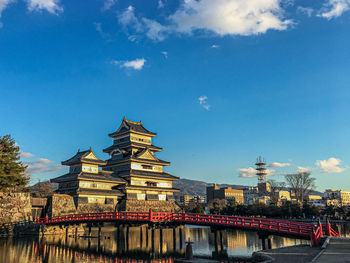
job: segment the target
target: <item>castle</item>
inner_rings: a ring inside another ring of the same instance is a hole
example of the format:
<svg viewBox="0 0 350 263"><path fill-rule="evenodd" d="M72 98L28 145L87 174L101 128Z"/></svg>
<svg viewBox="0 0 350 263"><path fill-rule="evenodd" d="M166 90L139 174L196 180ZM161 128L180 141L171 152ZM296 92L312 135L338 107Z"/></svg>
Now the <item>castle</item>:
<svg viewBox="0 0 350 263"><path fill-rule="evenodd" d="M163 149L152 144L152 140L157 134L149 131L143 126L142 122L136 122L128 120L124 117L120 126L115 132L108 134L113 140L113 144L102 151L109 154L110 158L105 161L99 159L95 154L91 148L85 151L79 151L71 158L61 163L69 167L69 173L58 177L51 180L59 185L57 192L63 194L67 194L73 196L76 207L88 207L84 212L93 212L93 207L98 208L107 207L117 209L123 211L156 211L178 211L180 208L174 203L174 192L178 192L178 189L173 188L173 181L180 179L164 171L164 167L170 165L170 162L158 159L155 154Z"/></svg>

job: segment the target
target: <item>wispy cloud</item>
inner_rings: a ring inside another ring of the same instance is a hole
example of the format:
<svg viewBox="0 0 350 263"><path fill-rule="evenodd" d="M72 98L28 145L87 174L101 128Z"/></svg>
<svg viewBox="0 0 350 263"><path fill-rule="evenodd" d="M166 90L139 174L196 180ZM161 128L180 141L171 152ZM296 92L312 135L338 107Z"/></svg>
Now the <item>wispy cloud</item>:
<svg viewBox="0 0 350 263"><path fill-rule="evenodd" d="M342 14L350 9L350 0L327 0L327 1L323 6L318 16L330 19L341 16Z"/></svg>
<svg viewBox="0 0 350 263"><path fill-rule="evenodd" d="M62 167L60 164L56 164L52 161L45 158L40 158L40 159L30 162L25 162L24 164L28 166L27 170L25 171L29 174L34 174L50 172L59 171L63 168Z"/></svg>
<svg viewBox="0 0 350 263"><path fill-rule="evenodd" d="M301 13L305 14L309 17L311 16L314 11L314 9L309 7L305 7L299 6L298 5L297 10L300 14Z"/></svg>
<svg viewBox="0 0 350 263"><path fill-rule="evenodd" d="M316 161L316 165L322 169L320 170L324 173L340 173L344 171L344 169L338 166L342 162L340 161L342 160L332 157L327 160L318 160Z"/></svg>
<svg viewBox="0 0 350 263"><path fill-rule="evenodd" d="M35 155L31 153L27 152L21 152L20 155L21 157L28 158L34 157Z"/></svg>
<svg viewBox="0 0 350 263"><path fill-rule="evenodd" d="M107 40L111 40L111 38L110 34L106 33L102 28L102 24L100 23L95 22L94 25L96 30L100 35L103 38Z"/></svg>
<svg viewBox="0 0 350 263"><path fill-rule="evenodd" d="M288 167L292 165L289 163L284 163L274 162L270 164L267 166L272 167Z"/></svg>
<svg viewBox="0 0 350 263"><path fill-rule="evenodd" d="M219 45L214 44L210 47L216 49L220 47Z"/></svg>
<svg viewBox="0 0 350 263"><path fill-rule="evenodd" d="M198 99L199 103L202 107L208 111L210 110L211 106L208 102L208 97L206 96L200 96Z"/></svg>
<svg viewBox="0 0 350 263"><path fill-rule="evenodd" d="M122 68L127 68L137 70L141 70L144 66L146 62L146 59L142 58L138 59L137 59L129 61L123 61L113 60L111 63L115 65L119 65Z"/></svg>
<svg viewBox="0 0 350 263"><path fill-rule="evenodd" d="M105 0L104 3L103 8L102 6L102 11L106 11L110 9L116 4L117 0Z"/></svg>
<svg viewBox="0 0 350 263"><path fill-rule="evenodd" d="M158 0L158 8L164 8L164 4L162 0Z"/></svg>
<svg viewBox="0 0 350 263"><path fill-rule="evenodd" d="M168 52L166 51L161 51L161 54L163 54L165 58L168 58Z"/></svg>
<svg viewBox="0 0 350 263"><path fill-rule="evenodd" d="M258 177L257 176L257 170L251 167L247 168L242 168L238 169L239 175L239 177L248 178ZM270 169L266 169L266 176L268 177L272 176L277 172L274 170Z"/></svg>
<svg viewBox="0 0 350 263"><path fill-rule="evenodd" d="M38 11L45 10L52 14L58 15L59 13L63 12L63 8L64 7L60 6L60 0L26 0L28 5L28 10L32 12L33 11Z"/></svg>

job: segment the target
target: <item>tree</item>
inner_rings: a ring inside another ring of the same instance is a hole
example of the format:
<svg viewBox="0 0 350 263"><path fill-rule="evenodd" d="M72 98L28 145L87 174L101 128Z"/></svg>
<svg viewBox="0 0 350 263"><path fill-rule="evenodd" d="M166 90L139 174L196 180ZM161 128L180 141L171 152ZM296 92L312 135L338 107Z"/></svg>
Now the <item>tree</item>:
<svg viewBox="0 0 350 263"><path fill-rule="evenodd" d="M309 193L315 186L314 181L315 183L315 178L312 178L310 172L297 172L299 173L285 175L285 178L289 187L291 188L291 190L295 195L296 199L300 205L301 205L308 195Z"/></svg>
<svg viewBox="0 0 350 263"><path fill-rule="evenodd" d="M16 190L14 191L22 190L26 187L29 181L29 176L25 172L27 167L23 163L19 161L20 159L20 149L10 135L6 135L2 137L0 135L0 191L11 191Z"/></svg>

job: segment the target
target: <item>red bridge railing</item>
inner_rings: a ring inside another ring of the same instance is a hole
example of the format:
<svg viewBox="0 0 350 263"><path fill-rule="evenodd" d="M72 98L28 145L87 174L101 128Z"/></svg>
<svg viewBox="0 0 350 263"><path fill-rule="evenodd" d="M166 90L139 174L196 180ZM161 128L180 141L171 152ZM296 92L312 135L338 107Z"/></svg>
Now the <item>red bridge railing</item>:
<svg viewBox="0 0 350 263"><path fill-rule="evenodd" d="M152 222L176 222L188 224L203 225L210 226L214 225L239 227L249 229L263 230L280 233L294 235L302 237L310 237L312 245L317 245L323 236L323 228L321 223L317 224L274 219L257 218L221 215L201 214L187 213L151 212L114 212L98 213L76 214L63 216L39 218L36 219L36 223L52 225L62 224L72 222L98 222L124 220L129 221ZM324 228L326 236L339 236L339 233L331 228L331 227L328 221Z"/></svg>

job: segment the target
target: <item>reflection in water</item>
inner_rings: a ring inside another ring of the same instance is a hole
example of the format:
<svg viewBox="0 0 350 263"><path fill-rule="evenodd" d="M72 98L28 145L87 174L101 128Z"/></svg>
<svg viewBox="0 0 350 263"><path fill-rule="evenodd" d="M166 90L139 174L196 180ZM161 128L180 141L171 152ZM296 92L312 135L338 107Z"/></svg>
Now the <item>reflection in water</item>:
<svg viewBox="0 0 350 263"><path fill-rule="evenodd" d="M111 225L103 226L101 238L77 238L66 236L48 235L43 238L23 239L0 239L0 263L12 263L39 262L52 263L57 262L61 263L76 262L132 262L131 259L137 260L137 262L173 262L175 258L184 256L185 246L185 242L189 239L194 242L193 247L193 255L204 256L220 255L237 256L249 256L252 252L263 249L257 233L253 232L232 229L228 230L213 230L207 227L181 226L170 228L149 228L148 225L138 226L123 226L115 227ZM270 236L270 239L272 248L294 245L308 242L308 241L274 236ZM98 228L92 228L91 237L98 236ZM85 233L87 236L88 232L86 229Z"/></svg>

